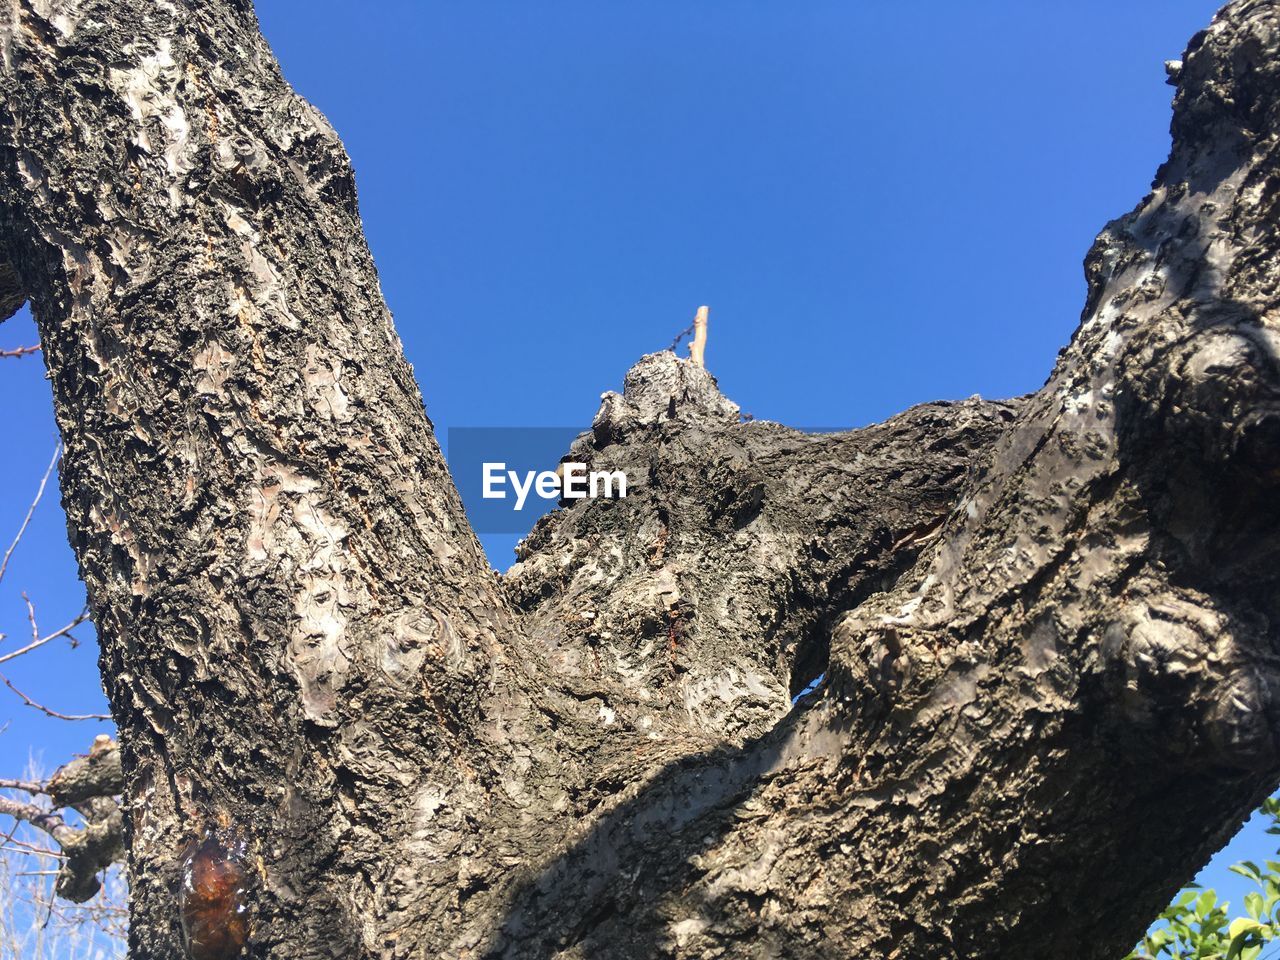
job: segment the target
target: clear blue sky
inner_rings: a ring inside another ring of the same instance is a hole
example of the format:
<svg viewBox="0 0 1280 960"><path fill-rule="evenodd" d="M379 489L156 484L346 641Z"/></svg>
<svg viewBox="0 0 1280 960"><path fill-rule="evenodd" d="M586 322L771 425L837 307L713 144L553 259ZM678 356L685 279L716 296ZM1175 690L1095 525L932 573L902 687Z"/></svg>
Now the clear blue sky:
<svg viewBox="0 0 1280 960"><path fill-rule="evenodd" d="M708 363L726 392L754 416L800 425L865 424L931 398L1017 395L1038 388L1077 322L1084 291L1080 262L1097 230L1140 200L1168 147L1169 98L1162 67L1214 13L1213 0L1048 3L659 0L631 4L553 0L549 3L260 0L258 14L288 78L329 116L353 156L366 228L400 332L437 426L583 425L635 358L668 344L701 302L713 307ZM15 529L57 439L39 358L0 361L0 403L7 412L6 469L0 472L0 540ZM19 589L29 590L48 626L74 615L83 599L55 497L49 497L0 589L0 627L15 645L26 627ZM47 721L0 690L0 776L19 772L31 748L55 766L101 728ZM10 665L13 679L62 709L101 710L92 645L79 651L49 650ZM0 327L0 347L29 342L35 335L25 316ZM1274 845L1255 828L1226 857L1267 854ZM514 536L485 539L496 566L507 566ZM1238 892L1231 875L1213 867L1202 879Z"/></svg>

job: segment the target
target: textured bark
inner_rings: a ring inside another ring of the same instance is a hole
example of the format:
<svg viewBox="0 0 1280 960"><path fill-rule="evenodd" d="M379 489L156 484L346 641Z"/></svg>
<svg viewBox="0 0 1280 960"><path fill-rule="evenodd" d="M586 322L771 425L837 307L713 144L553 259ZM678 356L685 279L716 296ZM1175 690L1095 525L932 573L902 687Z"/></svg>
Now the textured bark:
<svg viewBox="0 0 1280 960"><path fill-rule="evenodd" d="M105 0L17 0L0 14L0 314L32 301L66 445L61 481L69 528L102 640L102 670L121 737L135 958L183 956L175 891L183 854L205 832L244 850L250 957L1109 957L1123 952L1163 902L1277 781L1280 674L1276 646L1280 397L1277 235L1280 32L1275 3L1236 0L1192 43L1178 77L1173 151L1146 201L1104 231L1085 263L1090 290L1081 325L1041 392L1014 402L931 403L853 434L814 436L741 418L704 369L668 353L642 358L570 453L639 478L625 501L576 501L538 524L506 578L492 573L467 525L385 307L360 228L350 167L335 133L282 79L245 2L127 4ZM790 698L823 673L827 679L792 710Z"/></svg>

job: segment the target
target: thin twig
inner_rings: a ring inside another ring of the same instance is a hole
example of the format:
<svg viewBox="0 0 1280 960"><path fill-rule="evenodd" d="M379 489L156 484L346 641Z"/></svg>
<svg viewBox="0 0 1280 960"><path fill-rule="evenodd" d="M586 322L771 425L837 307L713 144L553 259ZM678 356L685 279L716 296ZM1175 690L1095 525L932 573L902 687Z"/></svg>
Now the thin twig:
<svg viewBox="0 0 1280 960"><path fill-rule="evenodd" d="M0 845L0 851L23 854L27 856L46 857L57 859L66 859L66 855L49 849L32 844L28 844L13 840L10 844Z"/></svg>
<svg viewBox="0 0 1280 960"><path fill-rule="evenodd" d="M675 338L667 349L671 352L675 353L681 342L685 338L692 335L695 329L694 325L691 324L675 336Z"/></svg>
<svg viewBox="0 0 1280 960"><path fill-rule="evenodd" d="M34 606L26 592L24 591L20 594L27 608L28 616L33 642L40 640L40 635L35 613Z"/></svg>
<svg viewBox="0 0 1280 960"><path fill-rule="evenodd" d="M0 789L8 789L17 790L32 794L46 794L47 792L43 784L36 782L17 779L4 778L0 778Z"/></svg>
<svg viewBox="0 0 1280 960"><path fill-rule="evenodd" d="M71 721L97 720L102 721L110 720L111 716L102 714L68 715L55 711L33 700L19 689L5 676L0 673L0 681L21 699L26 706L36 709L53 718L62 720Z"/></svg>
<svg viewBox="0 0 1280 960"><path fill-rule="evenodd" d="M10 349L0 350L0 358L17 358L33 354L41 350L40 344L26 346Z"/></svg>
<svg viewBox="0 0 1280 960"><path fill-rule="evenodd" d="M62 817L37 805L0 797L0 813L31 824L57 840L59 832L68 829ZM11 839L9 843L21 846L30 846L20 841Z"/></svg>
<svg viewBox="0 0 1280 960"><path fill-rule="evenodd" d="M0 849L7 848L8 844L15 839L14 837L22 823L14 817L12 826L10 830L0 842Z"/></svg>
<svg viewBox="0 0 1280 960"><path fill-rule="evenodd" d="M77 646L80 641L70 632L76 627L89 619L88 611L84 610L75 619L58 630L44 637L33 641L22 648L0 656L0 664L16 658L54 640L64 636L69 637Z"/></svg>
<svg viewBox="0 0 1280 960"><path fill-rule="evenodd" d="M54 454L46 470L40 483L35 497L27 511L18 533L0 561L0 581L2 581L11 557L27 528L34 512L42 497L48 481L54 470L62 453L62 444L58 443L55 448Z"/></svg>

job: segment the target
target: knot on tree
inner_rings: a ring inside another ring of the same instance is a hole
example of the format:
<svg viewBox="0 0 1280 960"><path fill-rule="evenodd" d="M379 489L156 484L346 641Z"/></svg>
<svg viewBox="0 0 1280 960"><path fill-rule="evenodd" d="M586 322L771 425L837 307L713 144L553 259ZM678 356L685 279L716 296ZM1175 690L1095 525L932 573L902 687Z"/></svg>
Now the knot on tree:
<svg viewBox="0 0 1280 960"><path fill-rule="evenodd" d="M1112 694L1130 745L1166 757L1240 770L1268 770L1280 760L1276 745L1280 728L1276 694L1280 689L1280 672L1274 665L1274 658L1254 634L1237 628L1204 597L1185 591L1160 590L1154 583L1143 585L1158 592L1133 599L1104 631L1102 648Z"/></svg>
<svg viewBox="0 0 1280 960"><path fill-rule="evenodd" d="M1156 341L1136 344L1136 352L1152 355L1129 384L1122 386L1122 395L1140 408L1129 407L1127 420L1146 455L1169 461L1171 470L1194 466L1204 470L1219 494L1228 489L1241 496L1268 496L1280 480L1280 332L1268 319L1238 306L1206 312L1191 318L1187 335L1171 343Z"/></svg>

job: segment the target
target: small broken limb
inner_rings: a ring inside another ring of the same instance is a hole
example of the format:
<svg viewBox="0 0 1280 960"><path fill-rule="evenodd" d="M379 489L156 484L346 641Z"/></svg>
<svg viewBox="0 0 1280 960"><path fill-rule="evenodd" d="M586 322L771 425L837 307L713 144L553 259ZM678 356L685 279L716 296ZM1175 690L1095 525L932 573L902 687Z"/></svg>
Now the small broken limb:
<svg viewBox="0 0 1280 960"><path fill-rule="evenodd" d="M687 336L693 337L690 347L690 358L697 367L705 368L705 348L707 336L707 326L709 314L709 306L703 305L698 308L693 323L678 334L668 349L674 353L683 339Z"/></svg>
<svg viewBox="0 0 1280 960"><path fill-rule="evenodd" d="M705 368L705 349L707 337L707 329L709 313L709 307L705 305L699 307L694 320L694 338L690 348L690 358L697 367Z"/></svg>

